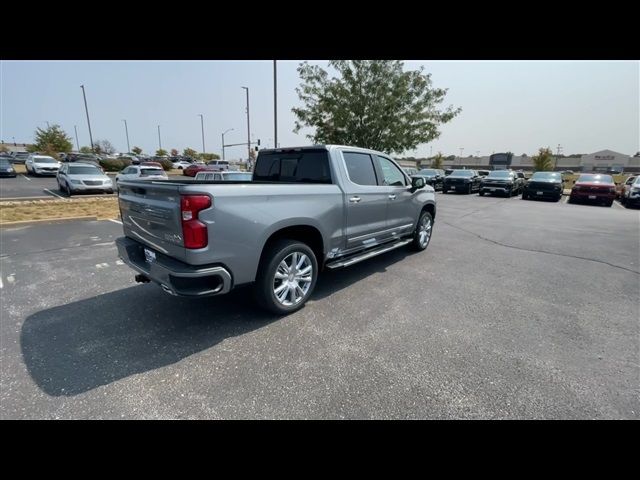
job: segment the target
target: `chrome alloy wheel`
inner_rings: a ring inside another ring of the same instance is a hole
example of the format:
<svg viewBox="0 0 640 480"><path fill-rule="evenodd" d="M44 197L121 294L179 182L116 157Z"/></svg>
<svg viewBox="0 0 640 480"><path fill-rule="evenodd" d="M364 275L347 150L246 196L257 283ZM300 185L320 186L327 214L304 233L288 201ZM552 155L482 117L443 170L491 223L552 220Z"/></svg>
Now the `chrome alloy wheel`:
<svg viewBox="0 0 640 480"><path fill-rule="evenodd" d="M421 223L419 227L419 242L421 247L424 248L429 242L432 231L432 223L431 218L425 215L422 219Z"/></svg>
<svg viewBox="0 0 640 480"><path fill-rule="evenodd" d="M311 285L313 276L313 266L311 260L306 254L299 252L293 252L287 256L281 261L276 270L273 281L273 292L279 303L287 307L298 304L307 294Z"/></svg>

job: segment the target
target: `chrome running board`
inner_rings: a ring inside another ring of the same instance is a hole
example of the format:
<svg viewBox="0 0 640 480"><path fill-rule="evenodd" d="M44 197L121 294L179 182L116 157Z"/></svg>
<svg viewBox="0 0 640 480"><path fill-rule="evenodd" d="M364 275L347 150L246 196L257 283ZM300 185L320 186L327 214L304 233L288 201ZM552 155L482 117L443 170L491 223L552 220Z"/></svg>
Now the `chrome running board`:
<svg viewBox="0 0 640 480"><path fill-rule="evenodd" d="M384 244L377 248L345 259L340 259L326 264L325 267L329 269L336 269L350 266L362 261L387 252L401 247L410 243L414 240L411 238L407 239L401 240L390 245L388 244Z"/></svg>

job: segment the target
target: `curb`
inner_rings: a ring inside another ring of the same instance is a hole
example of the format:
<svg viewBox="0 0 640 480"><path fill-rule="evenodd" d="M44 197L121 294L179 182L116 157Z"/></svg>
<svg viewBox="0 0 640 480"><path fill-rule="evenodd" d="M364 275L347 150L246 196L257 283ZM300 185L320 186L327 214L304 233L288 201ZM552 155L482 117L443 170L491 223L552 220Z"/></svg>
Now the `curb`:
<svg viewBox="0 0 640 480"><path fill-rule="evenodd" d="M0 228L6 228L22 226L27 226L44 224L53 223L64 223L76 221L94 221L98 220L96 216L79 216L75 217L69 217L49 219L33 220L0 223Z"/></svg>

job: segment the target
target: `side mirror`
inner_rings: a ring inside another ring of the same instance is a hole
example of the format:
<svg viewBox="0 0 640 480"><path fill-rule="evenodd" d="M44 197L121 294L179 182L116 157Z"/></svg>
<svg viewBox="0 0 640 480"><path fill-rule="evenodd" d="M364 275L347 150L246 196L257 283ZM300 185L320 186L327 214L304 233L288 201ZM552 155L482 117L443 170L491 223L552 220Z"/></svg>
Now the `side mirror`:
<svg viewBox="0 0 640 480"><path fill-rule="evenodd" d="M412 190L416 190L424 187L425 185L425 181L423 177L412 177Z"/></svg>

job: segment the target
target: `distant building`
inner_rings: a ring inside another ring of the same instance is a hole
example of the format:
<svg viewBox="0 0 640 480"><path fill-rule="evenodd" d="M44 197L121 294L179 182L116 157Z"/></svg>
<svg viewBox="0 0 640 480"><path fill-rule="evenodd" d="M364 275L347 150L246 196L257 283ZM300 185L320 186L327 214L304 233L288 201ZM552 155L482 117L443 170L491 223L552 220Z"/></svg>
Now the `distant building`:
<svg viewBox="0 0 640 480"><path fill-rule="evenodd" d="M27 152L27 148L31 146L30 144L15 143L11 142L9 143L2 141L0 144L1 145L6 148L9 153L18 152Z"/></svg>

